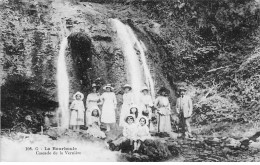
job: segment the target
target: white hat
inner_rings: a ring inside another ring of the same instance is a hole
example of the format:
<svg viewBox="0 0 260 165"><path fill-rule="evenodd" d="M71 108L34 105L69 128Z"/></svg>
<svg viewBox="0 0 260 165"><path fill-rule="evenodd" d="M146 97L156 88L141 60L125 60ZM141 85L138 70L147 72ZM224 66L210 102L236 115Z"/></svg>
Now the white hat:
<svg viewBox="0 0 260 165"><path fill-rule="evenodd" d="M111 85L112 84L108 84L102 88L105 90L107 88L111 88L111 90L115 90L114 89Z"/></svg>
<svg viewBox="0 0 260 165"><path fill-rule="evenodd" d="M81 99L79 100L83 100L84 96L83 93L82 93L78 91L79 92L77 92L73 95L73 99L76 100L76 96L79 95L81 96Z"/></svg>
<svg viewBox="0 0 260 165"><path fill-rule="evenodd" d="M147 86L143 86L141 89L141 93L142 92L145 90L149 91L148 87Z"/></svg>
<svg viewBox="0 0 260 165"><path fill-rule="evenodd" d="M92 85L92 89L94 87L98 87L97 86L94 82Z"/></svg>
<svg viewBox="0 0 260 165"><path fill-rule="evenodd" d="M180 87L179 88L180 92L181 90L186 91L188 90L183 86L182 86Z"/></svg>
<svg viewBox="0 0 260 165"><path fill-rule="evenodd" d="M126 84L122 87L125 89L126 88L130 88L131 91L132 87L128 84Z"/></svg>
<svg viewBox="0 0 260 165"><path fill-rule="evenodd" d="M142 116L138 117L138 123L142 118L145 119L146 123L144 124L148 125L149 123L149 121L147 117L145 116Z"/></svg>

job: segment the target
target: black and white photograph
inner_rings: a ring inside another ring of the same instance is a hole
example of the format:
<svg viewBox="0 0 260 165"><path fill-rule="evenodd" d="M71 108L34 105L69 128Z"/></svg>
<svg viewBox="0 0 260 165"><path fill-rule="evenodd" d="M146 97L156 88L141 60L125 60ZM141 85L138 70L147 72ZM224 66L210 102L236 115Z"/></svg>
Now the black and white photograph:
<svg viewBox="0 0 260 165"><path fill-rule="evenodd" d="M260 0L0 0L0 64L1 101L0 117L1 123L0 162L169 162L260 162Z"/></svg>

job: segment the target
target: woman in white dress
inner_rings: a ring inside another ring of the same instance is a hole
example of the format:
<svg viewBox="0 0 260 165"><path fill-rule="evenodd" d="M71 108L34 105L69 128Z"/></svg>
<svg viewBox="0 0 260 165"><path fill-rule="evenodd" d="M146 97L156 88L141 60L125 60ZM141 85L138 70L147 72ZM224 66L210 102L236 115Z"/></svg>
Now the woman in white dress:
<svg viewBox="0 0 260 165"><path fill-rule="evenodd" d="M81 92L77 92L73 95L73 99L74 99L70 106L71 113L70 120L70 125L71 125L73 130L78 130L80 129L80 125L84 125L84 115L85 109L84 104L82 100L83 100L84 96Z"/></svg>
<svg viewBox="0 0 260 165"><path fill-rule="evenodd" d="M171 112L170 103L168 98L167 93L169 93L169 90L167 88L163 87L159 90L158 94L160 95L156 98L154 105L157 109L158 117L157 115L158 127L158 132L171 132L171 123L170 118Z"/></svg>
<svg viewBox="0 0 260 165"><path fill-rule="evenodd" d="M90 118L91 120L91 113L90 111L94 108L92 107L98 108L99 102L101 101L100 99L100 95L97 90L97 86L96 84L92 84L92 93L88 94L86 101L86 109L87 107L86 116L86 126L88 127L91 123Z"/></svg>
<svg viewBox="0 0 260 165"><path fill-rule="evenodd" d="M101 104L103 104L102 109L101 122L105 123L107 127L107 131L110 131L110 124L112 124L116 122L115 112L117 104L116 96L114 92L112 92L113 88L111 85L112 84L108 84L102 89L106 90L101 96Z"/></svg>
<svg viewBox="0 0 260 165"><path fill-rule="evenodd" d="M133 104L134 100L133 95L131 91L132 88L131 87L129 84L125 84L127 85L124 85L123 89L124 89L123 99L123 103L121 109L120 115L120 119L119 126L122 126L123 127L125 123L124 118L125 120L125 116L129 114L129 111Z"/></svg>

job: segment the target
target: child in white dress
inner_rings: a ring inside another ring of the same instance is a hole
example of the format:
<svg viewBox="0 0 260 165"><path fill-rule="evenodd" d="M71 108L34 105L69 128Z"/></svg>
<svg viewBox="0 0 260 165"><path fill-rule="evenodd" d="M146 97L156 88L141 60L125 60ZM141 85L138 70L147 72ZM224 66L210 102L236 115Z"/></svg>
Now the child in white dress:
<svg viewBox="0 0 260 165"><path fill-rule="evenodd" d="M106 137L105 133L100 130L100 111L98 107L95 108L94 106L91 111L91 117L89 118L89 122L90 124L88 129L87 132L88 133L93 136L99 138L104 138Z"/></svg>
<svg viewBox="0 0 260 165"><path fill-rule="evenodd" d="M84 115L85 109L84 104L82 100L83 100L84 96L81 92L77 92L73 95L73 99L74 99L72 103L71 104L70 108L71 112L70 121L70 125L71 125L73 130L78 130L80 129L80 125L84 125Z"/></svg>
<svg viewBox="0 0 260 165"><path fill-rule="evenodd" d="M137 150L135 151L139 150L140 147L142 142L143 142L147 139L151 139L152 138L149 132L148 124L148 120L147 117L143 116L142 115L139 119L139 125L138 123L137 128L136 137L137 141L134 151Z"/></svg>
<svg viewBox="0 0 260 165"><path fill-rule="evenodd" d="M130 141L130 145L133 149L133 144L136 146L137 145L133 143L137 143L136 142L136 132L137 128L135 122L134 124L135 118L133 115L127 115L125 119L126 124L124 124L123 131L123 136L119 138L118 139L113 141L113 144L117 146L122 143L129 139Z"/></svg>

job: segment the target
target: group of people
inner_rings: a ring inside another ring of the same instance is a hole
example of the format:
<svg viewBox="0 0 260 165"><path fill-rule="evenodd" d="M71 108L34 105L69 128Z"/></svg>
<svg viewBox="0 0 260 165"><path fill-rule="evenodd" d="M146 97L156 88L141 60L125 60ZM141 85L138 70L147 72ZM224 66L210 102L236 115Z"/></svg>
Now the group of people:
<svg viewBox="0 0 260 165"><path fill-rule="evenodd" d="M120 112L119 126L123 127L123 138L130 139L131 144L134 146L134 150L138 150L141 142L148 138L151 138L150 133L151 131L162 132L172 132L171 121L171 117L172 113L168 97L169 91L167 88L163 87L158 91L158 96L154 101L149 93L149 89L145 86L142 88L138 97L132 92L132 87L128 84L123 86L124 93L123 96L123 103ZM84 95L79 92L75 93L73 97L74 100L71 104L70 109L71 111L70 124L73 130L79 130L80 125L86 125L89 133L96 137L103 138L105 137L105 133L100 130L100 122L104 123L106 126L106 131L110 131L111 125L116 123L116 115L117 101L115 93L113 92L114 88L109 83L102 88L106 91L101 95L99 94L97 85L92 83L92 92L88 94L86 101L86 112L83 101ZM185 94L186 88L180 88L180 96L177 100L176 105L176 111L179 116L179 121L181 122L183 133L186 133L186 136L192 137L190 125L190 119L192 112L192 102L190 97ZM185 125L187 128L187 132L185 132ZM100 111L99 106L103 106ZM118 140L122 142L122 139ZM84 123L84 118L86 119Z"/></svg>

